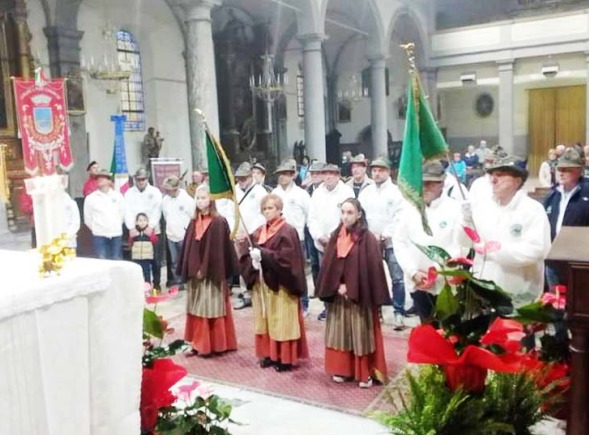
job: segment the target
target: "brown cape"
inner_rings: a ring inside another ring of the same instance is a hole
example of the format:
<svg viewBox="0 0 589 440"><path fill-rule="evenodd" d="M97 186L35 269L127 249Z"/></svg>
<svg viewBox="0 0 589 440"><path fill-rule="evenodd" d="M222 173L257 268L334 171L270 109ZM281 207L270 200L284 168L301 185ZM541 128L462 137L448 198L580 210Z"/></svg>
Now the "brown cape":
<svg viewBox="0 0 589 440"><path fill-rule="evenodd" d="M224 218L220 216L214 216L210 225L200 241L195 240L195 219L191 220L187 229L181 253L177 265L176 272L185 281L195 277L199 269L205 278L209 279L218 285L239 273L237 257L234 246L230 238L229 226Z"/></svg>
<svg viewBox="0 0 589 440"><path fill-rule="evenodd" d="M290 293L297 296L304 296L307 290L306 279L304 271L304 261L297 232L293 227L285 223L272 238L268 239L263 245L257 245L263 225L252 234L252 242L261 250L264 281L272 291L277 292L281 286ZM252 267L251 260L248 252L240 257L240 265L241 273L249 290L258 280L258 271Z"/></svg>
<svg viewBox="0 0 589 440"><path fill-rule="evenodd" d="M353 301L368 308L391 304L383 263L382 255L379 244L373 234L366 230L355 230L353 234L355 243L346 258L337 258L336 249L337 238L342 225L341 223L329 240L321 266L315 293L322 301L332 302L335 298L340 284L345 284L347 289L347 297Z"/></svg>

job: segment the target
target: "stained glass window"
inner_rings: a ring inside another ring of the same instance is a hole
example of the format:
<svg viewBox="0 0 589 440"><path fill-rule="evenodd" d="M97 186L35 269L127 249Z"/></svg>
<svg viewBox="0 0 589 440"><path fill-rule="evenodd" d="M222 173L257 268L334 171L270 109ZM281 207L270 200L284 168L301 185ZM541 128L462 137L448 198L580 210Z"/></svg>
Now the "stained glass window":
<svg viewBox="0 0 589 440"><path fill-rule="evenodd" d="M127 131L145 131L145 121L144 100L140 52L138 44L134 36L128 31L121 30L117 32L117 50L119 66L122 69L130 68L132 72L128 80L120 81L120 95L122 112L127 116L125 127Z"/></svg>

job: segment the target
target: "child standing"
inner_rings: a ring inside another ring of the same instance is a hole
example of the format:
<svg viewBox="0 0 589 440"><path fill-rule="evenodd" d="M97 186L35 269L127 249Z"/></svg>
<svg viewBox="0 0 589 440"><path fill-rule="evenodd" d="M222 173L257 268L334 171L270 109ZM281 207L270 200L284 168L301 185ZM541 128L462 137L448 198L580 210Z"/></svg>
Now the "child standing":
<svg viewBox="0 0 589 440"><path fill-rule="evenodd" d="M156 264L154 253L154 247L157 242L157 237L153 230L149 230L149 219L145 213L139 213L136 217L135 228L129 231L129 236L131 243L131 259L142 267L145 282L151 283L151 275Z"/></svg>

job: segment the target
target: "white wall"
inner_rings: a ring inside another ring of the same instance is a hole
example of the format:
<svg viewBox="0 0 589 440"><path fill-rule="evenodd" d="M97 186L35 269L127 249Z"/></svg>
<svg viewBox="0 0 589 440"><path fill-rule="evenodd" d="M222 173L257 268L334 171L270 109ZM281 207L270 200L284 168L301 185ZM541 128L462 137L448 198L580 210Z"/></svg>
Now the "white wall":
<svg viewBox="0 0 589 440"><path fill-rule="evenodd" d="M105 22L105 9L109 21L115 26L133 33L138 42L141 51L146 118L146 128L153 125L165 139L160 157L178 157L183 160L185 169L191 167L191 153L190 149L185 67L183 56L184 44L178 25L171 12L164 2L153 0L132 1L108 0L87 0L81 4L78 17L78 28L85 32L81 45L81 50L88 62L90 55L100 53L102 38L101 32ZM103 167L109 168L113 149L114 129L109 116L120 112L119 95L109 95L99 88L94 80L86 82L86 124L89 135L90 158L99 162ZM128 166L131 173L140 165L140 147L145 132L125 132L125 138Z"/></svg>

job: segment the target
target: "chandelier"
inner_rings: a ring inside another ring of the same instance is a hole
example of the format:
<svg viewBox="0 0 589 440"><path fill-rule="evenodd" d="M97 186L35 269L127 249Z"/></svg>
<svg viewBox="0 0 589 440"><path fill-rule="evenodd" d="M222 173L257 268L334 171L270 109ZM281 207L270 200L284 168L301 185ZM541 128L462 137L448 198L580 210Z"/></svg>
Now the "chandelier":
<svg viewBox="0 0 589 440"><path fill-rule="evenodd" d="M274 69L274 55L270 55L266 49L265 54L261 56L262 62L262 74L257 76L253 73L250 78L250 88L258 98L268 103L272 103L284 93L284 89L288 82L288 73L279 74L275 74Z"/></svg>
<svg viewBox="0 0 589 440"><path fill-rule="evenodd" d="M117 50L117 35L118 29L107 23L102 32L102 43L97 54L92 54L88 63L83 53L81 56L80 64L82 73L86 75L91 79L95 80L98 86L109 94L114 94L118 92L119 88L119 82L128 79L133 72L133 68L131 64L123 59L119 58Z"/></svg>
<svg viewBox="0 0 589 440"><path fill-rule="evenodd" d="M361 101L364 97L368 96L368 88L362 88L362 82L359 78L359 74L353 74L350 78L347 87L342 90L338 90L338 100L341 102L357 102Z"/></svg>

